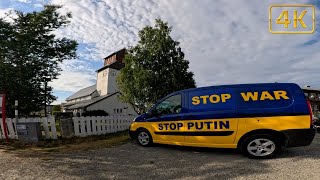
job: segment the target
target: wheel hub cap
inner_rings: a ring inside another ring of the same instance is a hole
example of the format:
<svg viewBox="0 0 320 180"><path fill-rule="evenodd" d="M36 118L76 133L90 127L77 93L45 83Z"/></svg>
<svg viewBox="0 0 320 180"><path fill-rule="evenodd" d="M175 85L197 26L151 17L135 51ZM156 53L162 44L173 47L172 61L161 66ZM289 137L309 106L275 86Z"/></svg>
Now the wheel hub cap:
<svg viewBox="0 0 320 180"><path fill-rule="evenodd" d="M274 142L268 139L264 139L262 138L260 139L256 139L252 141L248 144L247 149L250 154L254 156L266 156L272 154L275 150L276 145L275 144Z"/></svg>
<svg viewBox="0 0 320 180"><path fill-rule="evenodd" d="M138 138L139 143L143 145L147 145L149 142L149 135L145 132L140 132Z"/></svg>

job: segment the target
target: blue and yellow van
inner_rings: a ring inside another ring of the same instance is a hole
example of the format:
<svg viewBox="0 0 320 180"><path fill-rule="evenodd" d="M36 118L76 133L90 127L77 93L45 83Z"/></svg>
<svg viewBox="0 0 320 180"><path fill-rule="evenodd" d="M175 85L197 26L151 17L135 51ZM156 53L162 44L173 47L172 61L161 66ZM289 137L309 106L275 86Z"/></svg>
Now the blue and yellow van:
<svg viewBox="0 0 320 180"><path fill-rule="evenodd" d="M248 84L216 86L188 89L172 93L160 100L146 113L141 115L134 120L130 127L130 136L138 141L141 146L149 146L153 143L203 147L224 148L238 148L245 155L252 158L267 158L272 157L278 153L282 146L289 147L306 146L310 144L314 138L316 131L312 124L312 114L310 105L301 89L298 85L291 83L267 83L263 84Z"/></svg>

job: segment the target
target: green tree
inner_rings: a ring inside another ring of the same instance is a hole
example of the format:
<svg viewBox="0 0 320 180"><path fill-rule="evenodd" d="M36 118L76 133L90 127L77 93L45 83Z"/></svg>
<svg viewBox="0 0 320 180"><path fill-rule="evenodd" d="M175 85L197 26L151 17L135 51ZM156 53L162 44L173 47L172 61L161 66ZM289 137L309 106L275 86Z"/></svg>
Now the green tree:
<svg viewBox="0 0 320 180"><path fill-rule="evenodd" d="M69 24L71 16L70 12L62 16L57 10L62 6L48 5L40 12L25 13L18 11L11 12L5 17L0 19L0 91L6 91L8 98L8 103L9 115L13 115L14 100L19 100L19 106L20 114L27 115L31 112L40 110L44 108L44 103L49 104L57 98L52 95L52 87L46 84L59 76L60 71L59 64L65 60L76 58L76 54L77 42L66 38L57 38L54 31Z"/></svg>
<svg viewBox="0 0 320 180"><path fill-rule="evenodd" d="M61 112L61 106L59 105L54 105L52 109L53 112Z"/></svg>
<svg viewBox="0 0 320 180"><path fill-rule="evenodd" d="M188 71L189 66L189 62L184 59L184 54L179 46L179 42L173 40L170 34L173 27L169 27L167 23L159 19L156 19L155 27L148 26L144 27L139 33L139 40L136 46L132 47L128 50L128 54L124 57L125 67L121 71L117 79L117 82L121 92L120 98L125 102L132 103L139 111L143 111L162 97L174 91L195 87L195 83L192 72Z"/></svg>

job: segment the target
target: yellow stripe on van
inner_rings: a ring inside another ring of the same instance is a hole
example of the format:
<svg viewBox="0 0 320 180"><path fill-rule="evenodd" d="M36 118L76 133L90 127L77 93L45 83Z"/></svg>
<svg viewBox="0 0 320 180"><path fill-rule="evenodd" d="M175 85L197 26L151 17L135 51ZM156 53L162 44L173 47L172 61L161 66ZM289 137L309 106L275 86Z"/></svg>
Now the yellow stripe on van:
<svg viewBox="0 0 320 180"><path fill-rule="evenodd" d="M293 129L306 129L310 128L310 115L302 115L300 116L284 116L262 117L238 118L214 119L192 120L167 121L157 122L134 122L131 126L130 130L135 131L140 127L147 129L150 133L155 143L159 143L190 146L209 147L232 148L236 148L239 140L242 136L251 131L262 129L268 129L278 131ZM195 133L204 134L204 135L199 136ZM225 133L218 133L220 132L227 132Z"/></svg>

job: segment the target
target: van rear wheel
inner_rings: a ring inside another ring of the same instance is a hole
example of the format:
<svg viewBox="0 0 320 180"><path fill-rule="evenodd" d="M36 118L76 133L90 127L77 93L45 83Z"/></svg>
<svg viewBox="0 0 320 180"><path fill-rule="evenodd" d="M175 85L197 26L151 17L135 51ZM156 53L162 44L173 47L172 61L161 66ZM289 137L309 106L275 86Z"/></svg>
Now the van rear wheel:
<svg viewBox="0 0 320 180"><path fill-rule="evenodd" d="M142 129L138 131L137 136L137 142L142 146L151 146L153 144L153 140L151 135L146 129Z"/></svg>
<svg viewBox="0 0 320 180"><path fill-rule="evenodd" d="M274 137L270 135L253 135L244 140L241 146L241 152L246 156L250 158L258 159L262 159L271 158L278 154L281 149L281 145L278 140Z"/></svg>

